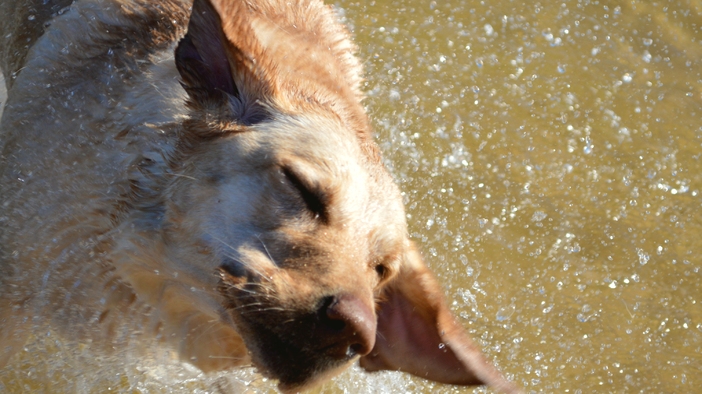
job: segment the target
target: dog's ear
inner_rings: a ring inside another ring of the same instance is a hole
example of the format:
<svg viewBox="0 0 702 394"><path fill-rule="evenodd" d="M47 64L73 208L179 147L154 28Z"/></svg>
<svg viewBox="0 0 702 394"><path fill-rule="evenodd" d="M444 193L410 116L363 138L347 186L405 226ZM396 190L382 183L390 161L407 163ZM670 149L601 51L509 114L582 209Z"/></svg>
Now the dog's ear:
<svg viewBox="0 0 702 394"><path fill-rule="evenodd" d="M183 85L190 97L190 105L196 108L219 105L225 103L230 106L236 120L244 124L255 123L265 117L260 103L268 89L263 78L256 77L253 65L256 53L254 36L246 19L248 10L243 2L232 1L226 15L217 9L210 0L194 0L193 7L187 33L178 44L175 54L176 65L183 81ZM251 38L241 41L243 45L238 46L228 38L224 28L234 31L230 34ZM224 24L223 17L227 18Z"/></svg>
<svg viewBox="0 0 702 394"><path fill-rule="evenodd" d="M195 0L187 33L179 43L175 55L177 68L187 89L196 94L211 94L225 93L237 96L239 92L234 84L226 40L222 31L220 16L207 0Z"/></svg>
<svg viewBox="0 0 702 394"><path fill-rule="evenodd" d="M360 102L363 96L360 91L361 66L353 54L355 49L345 28L339 23L332 9L319 1L286 2L280 1L249 2L245 0L195 0L186 36L181 40L176 51L176 63L190 98L190 105L197 109L222 103L223 92L233 100L235 115L243 124L250 124L263 119L259 115L268 111L292 114L323 110L333 113L353 130L371 135L365 112Z"/></svg>
<svg viewBox="0 0 702 394"><path fill-rule="evenodd" d="M416 249L412 246L406 254L400 272L386 288L383 299L379 305L376 343L374 349L360 360L360 365L368 371L389 370L400 370L429 380L445 383L461 385L477 385L486 384L504 392L520 392L483 358L481 352L452 315L447 306L437 281L425 265Z"/></svg>

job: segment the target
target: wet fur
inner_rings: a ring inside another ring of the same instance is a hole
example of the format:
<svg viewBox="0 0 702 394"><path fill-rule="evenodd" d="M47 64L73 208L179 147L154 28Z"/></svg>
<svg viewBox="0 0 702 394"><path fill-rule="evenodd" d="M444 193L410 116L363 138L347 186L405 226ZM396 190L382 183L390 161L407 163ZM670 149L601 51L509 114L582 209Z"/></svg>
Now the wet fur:
<svg viewBox="0 0 702 394"><path fill-rule="evenodd" d="M24 343L38 317L69 339L89 339L106 351L123 344L163 343L177 350L179 357L205 371L219 371L254 363L263 373L279 380L282 391L298 391L320 383L359 359L366 370L398 369L450 384L490 384L507 392L516 390L483 357L448 311L438 285L408 238L400 193L382 164L361 100L361 70L346 29L338 23L331 8L312 0L289 6L283 1L197 1L191 18L190 3L181 1L93 0L49 4L28 0L0 7L13 16L0 21L2 65L9 97L0 126L0 322L0 368ZM337 355L348 335L335 332L323 312L338 299L351 300L342 320L370 313L379 320L367 323L379 333L369 354Z"/></svg>

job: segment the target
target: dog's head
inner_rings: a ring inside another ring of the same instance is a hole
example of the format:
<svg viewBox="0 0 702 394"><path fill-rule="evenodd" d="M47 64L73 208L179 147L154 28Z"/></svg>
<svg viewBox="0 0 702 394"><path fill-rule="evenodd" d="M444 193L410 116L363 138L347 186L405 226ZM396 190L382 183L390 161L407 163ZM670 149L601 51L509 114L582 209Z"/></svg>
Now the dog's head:
<svg viewBox="0 0 702 394"><path fill-rule="evenodd" d="M188 95L191 116L184 123L176 160L179 177L169 187L168 219L170 236L184 244L192 243L208 263L207 269L218 272L221 302L243 339L255 364L266 374L279 380L282 391L297 391L333 375L358 359L366 370L400 370L433 380L457 384L493 384L508 389L508 383L489 365L450 314L438 286L408 238L401 195L380 160L361 101L359 69L347 31L337 22L331 9L315 0L292 2L269 0L251 4L242 0L195 0L187 35L179 43L175 59Z"/></svg>

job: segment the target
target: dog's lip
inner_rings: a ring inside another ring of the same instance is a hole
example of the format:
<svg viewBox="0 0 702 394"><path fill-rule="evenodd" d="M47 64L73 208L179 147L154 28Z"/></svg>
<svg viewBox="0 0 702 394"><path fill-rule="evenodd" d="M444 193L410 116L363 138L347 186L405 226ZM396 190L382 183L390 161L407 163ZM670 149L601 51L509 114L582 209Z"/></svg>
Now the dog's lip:
<svg viewBox="0 0 702 394"><path fill-rule="evenodd" d="M336 361L343 362L351 361L355 358L362 356L353 349L353 344L346 347L345 351L338 351L334 348L339 348L338 343L334 343L317 349L319 353L330 356Z"/></svg>

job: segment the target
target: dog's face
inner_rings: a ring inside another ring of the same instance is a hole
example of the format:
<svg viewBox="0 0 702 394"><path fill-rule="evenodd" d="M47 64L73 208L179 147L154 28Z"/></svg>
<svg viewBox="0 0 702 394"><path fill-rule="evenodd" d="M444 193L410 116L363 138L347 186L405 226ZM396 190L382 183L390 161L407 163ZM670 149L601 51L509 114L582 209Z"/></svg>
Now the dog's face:
<svg viewBox="0 0 702 394"><path fill-rule="evenodd" d="M378 162L371 162L360 149L357 136L347 131L337 119L320 116L296 116L280 115L241 131L200 142L188 158L186 176L173 191L173 199L178 205L180 228L194 228L211 253L208 258L219 268L224 301L257 364L287 385L303 384L320 374L346 365L374 347L376 332L376 300L385 284L398 272L408 242L401 198L397 188Z"/></svg>
<svg viewBox="0 0 702 394"><path fill-rule="evenodd" d="M353 56L353 46L330 9L315 1L288 2L272 0L256 2L196 0L187 34L176 49L176 63L189 96L190 118L184 122L174 165L176 180L169 184L165 235L201 268L219 275L218 292L223 309L246 345L252 359L262 372L278 380L283 391L297 391L328 378L359 358L366 370L401 370L433 380L457 384L489 383L508 390L512 387L485 361L446 308L440 289L408 239L401 195L383 166L372 137L358 87L360 67Z"/></svg>

